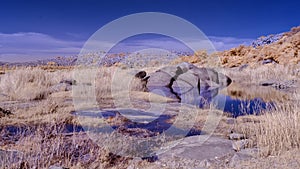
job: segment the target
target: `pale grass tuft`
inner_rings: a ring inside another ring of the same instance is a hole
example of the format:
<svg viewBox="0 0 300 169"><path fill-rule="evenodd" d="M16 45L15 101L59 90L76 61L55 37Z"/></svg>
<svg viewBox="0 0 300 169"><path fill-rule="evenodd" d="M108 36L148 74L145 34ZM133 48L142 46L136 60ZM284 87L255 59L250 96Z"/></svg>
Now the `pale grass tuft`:
<svg viewBox="0 0 300 169"><path fill-rule="evenodd" d="M226 69L225 72L227 75L235 81L243 83L252 84L259 84L260 82L264 82L270 80L282 81L291 80L299 77L300 76L296 74L295 70L297 70L297 66L293 65L288 66L276 64L277 65L267 65L256 67L248 67L241 71L242 70L234 69Z"/></svg>
<svg viewBox="0 0 300 169"><path fill-rule="evenodd" d="M299 104L292 105L283 105L279 107L277 111L263 115L263 121L258 125L257 134L257 142L259 148L260 146L261 150L262 155L277 155L281 154L286 151L300 148L300 119Z"/></svg>
<svg viewBox="0 0 300 169"><path fill-rule="evenodd" d="M8 95L11 100L35 100L42 99L46 97L48 88L51 84L51 82L50 78L47 74L46 75L44 70L37 68L27 68L23 69L20 69L12 71L4 75L1 79L0 86L4 94Z"/></svg>
<svg viewBox="0 0 300 169"><path fill-rule="evenodd" d="M236 131L243 134L248 138L254 141L254 145L249 146L258 146L259 150L261 156L280 155L288 151L296 150L300 148L300 114L299 110L300 110L299 94L295 94L295 99L292 104L291 102L277 104L276 109L258 116L243 116L238 118L235 128Z"/></svg>

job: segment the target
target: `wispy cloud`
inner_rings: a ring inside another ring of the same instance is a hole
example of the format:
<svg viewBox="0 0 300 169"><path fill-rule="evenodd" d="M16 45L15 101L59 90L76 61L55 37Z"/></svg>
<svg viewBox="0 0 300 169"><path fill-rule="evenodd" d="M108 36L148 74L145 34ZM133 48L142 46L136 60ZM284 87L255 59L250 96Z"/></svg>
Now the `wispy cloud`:
<svg viewBox="0 0 300 169"><path fill-rule="evenodd" d="M208 37L215 47L217 51L221 51L230 49L234 47L236 47L240 45L246 45L246 46L251 44L254 39L244 38L226 37L210 36Z"/></svg>
<svg viewBox="0 0 300 169"><path fill-rule="evenodd" d="M189 45L193 46L195 50L203 49L212 50L211 44L214 46L215 50L220 51L227 50L240 45L245 45L247 46L251 44L254 39L240 38L229 37L225 37L209 36L208 39L198 40L190 38L188 42L188 44L183 44L182 42L163 37L164 38L146 39L140 39L126 42L122 43L117 46L117 50L120 50L130 48L136 49L155 48L163 48L167 50L175 50L191 51L187 49ZM214 52L212 51L207 51L210 52Z"/></svg>
<svg viewBox="0 0 300 169"><path fill-rule="evenodd" d="M55 38L45 34L30 32L22 33L6 34L0 33L0 44L1 48L0 53L0 61L16 62L21 61L19 62L47 58L55 56L70 55L78 54L84 42L76 41L68 41Z"/></svg>
<svg viewBox="0 0 300 169"><path fill-rule="evenodd" d="M83 41L72 41L59 39L42 33L27 32L25 33L20 33L8 34L0 33L0 61L9 62L20 62L48 58L58 56L66 56L79 54L85 42ZM131 48L135 50L140 50L148 48L156 48L164 46L168 50L176 50L176 49L180 50L186 48L185 46L169 39L163 38L156 38L152 39L137 39L130 41L125 42L118 45L118 52ZM209 39L218 51L226 50L240 45L249 45L254 39L247 39L230 37L226 37L208 36ZM106 46L114 46L107 42L102 42L94 42L94 47L99 49L99 45Z"/></svg>

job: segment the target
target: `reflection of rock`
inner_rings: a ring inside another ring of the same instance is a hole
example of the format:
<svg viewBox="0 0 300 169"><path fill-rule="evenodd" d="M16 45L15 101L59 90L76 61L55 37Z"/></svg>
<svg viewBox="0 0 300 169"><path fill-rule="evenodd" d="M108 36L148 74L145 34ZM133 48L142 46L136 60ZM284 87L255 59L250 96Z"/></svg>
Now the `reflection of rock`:
<svg viewBox="0 0 300 169"><path fill-rule="evenodd" d="M235 99L246 100L251 100L256 98L260 98L264 101L266 102L280 100L287 99L288 97L287 93L283 92L281 92L272 87L268 87L256 85L252 85L237 83L233 83L224 90L220 91L220 93L227 95Z"/></svg>
<svg viewBox="0 0 300 169"><path fill-rule="evenodd" d="M283 90L281 89L286 89L290 88L295 87L296 80L290 80L286 81L269 81L261 82L260 85L263 86L271 86L275 88L276 89Z"/></svg>
<svg viewBox="0 0 300 169"><path fill-rule="evenodd" d="M150 75L150 79L148 76L146 86L149 92L150 91L167 97L176 98L186 103L194 104L198 104L200 97L210 100L210 98L214 97L218 93L218 89L227 86L231 83L231 79L225 75L216 71L212 69L206 68L199 68L191 64L185 62L174 66L169 66L158 70ZM140 72L135 76L142 78L146 76L146 72Z"/></svg>

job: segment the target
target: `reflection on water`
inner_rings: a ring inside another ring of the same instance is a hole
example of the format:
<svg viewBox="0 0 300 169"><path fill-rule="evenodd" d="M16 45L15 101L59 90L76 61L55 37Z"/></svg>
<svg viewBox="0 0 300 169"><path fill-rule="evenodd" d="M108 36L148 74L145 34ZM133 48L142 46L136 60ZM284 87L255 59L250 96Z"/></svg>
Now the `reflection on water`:
<svg viewBox="0 0 300 169"><path fill-rule="evenodd" d="M212 88L208 86L204 87L201 87L200 90L196 88L184 89L178 89L176 93L182 93L178 96L181 98L180 102L183 103L192 104L190 105L195 105L200 108L209 108L211 105L216 108L230 114L235 117L242 115L253 114L260 114L262 111L267 110L274 108L275 104L272 102L266 102L262 100L262 99L258 97L253 99L235 99L227 95L221 94L218 92L222 89L220 88ZM167 89L163 89L165 90L162 90L166 96L170 95L171 94ZM178 90L182 90L179 92L178 91ZM187 91L185 92L181 92L183 91Z"/></svg>
<svg viewBox="0 0 300 169"><path fill-rule="evenodd" d="M87 130L95 132L111 132L114 130L133 136L150 137L158 135L162 133L166 133L167 130L172 130L172 135L181 136L187 136L198 135L202 132L199 130L193 129L187 132L182 129L174 127L174 121L178 115L162 114L159 112L149 112L137 109L121 109L90 110L75 112L72 114L80 117L97 118L105 119L105 127L88 127ZM265 110L275 107L273 102L268 103L259 98L255 98L250 100L245 100L235 99L227 95L219 93L220 88L212 88L206 87L201 89L193 88L186 90L181 89L180 102L196 106L202 109L206 109L211 107L211 104L215 108L231 114L235 117L248 114L258 114ZM170 91L165 88L162 89L164 95L171 95Z"/></svg>
<svg viewBox="0 0 300 169"><path fill-rule="evenodd" d="M155 113L147 112L141 110L120 109L116 110L109 110L87 111L73 112L73 115L84 117L99 118L103 118L107 120L114 119L115 121L110 123L110 127L115 130L118 129L126 129L127 131L123 130L123 132L129 132L126 134L133 135L137 136L144 133L137 131L130 130L133 129L143 129L151 135L155 135L160 134L170 129L172 125L172 135L182 136L186 136L199 135L201 131L194 129L190 130L187 134L185 130L174 127L172 119L176 119L176 115L169 115L165 114L157 115ZM97 129L97 133L98 132L104 132L104 130ZM96 130L89 127L90 132L92 130L96 131ZM150 121L147 121L147 118L154 119ZM140 121L137 119L145 119L145 121ZM134 115L136 117L130 117L130 115ZM135 120L129 120L133 118Z"/></svg>
<svg viewBox="0 0 300 169"><path fill-rule="evenodd" d="M220 109L224 111L224 112L231 113L233 117L250 114L260 114L262 111L267 110L274 108L275 104L272 102L265 102L260 98L256 98L249 100L245 100L235 99L225 95L219 94L214 98L214 102L213 104L217 107L215 108Z"/></svg>
<svg viewBox="0 0 300 169"><path fill-rule="evenodd" d="M97 118L101 117L106 119L110 119L114 118L117 120L124 122L125 123L120 124L112 123L112 128L115 129L119 128L121 124L123 127L130 128L141 128L146 129L152 132L157 132L161 133L169 128L172 124L167 122L169 120L175 116L168 115L164 115L164 114L157 116L154 114L149 112L145 112L141 110L140 111L134 110L124 109L121 109L117 110L98 111L94 112L84 111L73 113L78 116L93 117ZM117 119L121 116L128 117L129 112L130 113L135 114L138 119L141 115L143 119L144 118L147 118L156 117L156 118L148 123L149 122L142 122L132 121L128 119L130 118L122 119Z"/></svg>

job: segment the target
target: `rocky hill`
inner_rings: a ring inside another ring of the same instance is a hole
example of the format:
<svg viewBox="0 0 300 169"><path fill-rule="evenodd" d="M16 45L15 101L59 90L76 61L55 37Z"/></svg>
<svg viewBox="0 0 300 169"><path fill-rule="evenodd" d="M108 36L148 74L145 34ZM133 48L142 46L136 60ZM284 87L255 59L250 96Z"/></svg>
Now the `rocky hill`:
<svg viewBox="0 0 300 169"><path fill-rule="evenodd" d="M290 64L296 64L300 63L300 26L293 28L288 32L275 35L270 35L266 37L262 37L252 43L252 46L241 46L227 50L222 52L218 52L217 55L220 57L221 63L224 67L236 67L244 65L252 65L272 63L285 64L283 65Z"/></svg>

